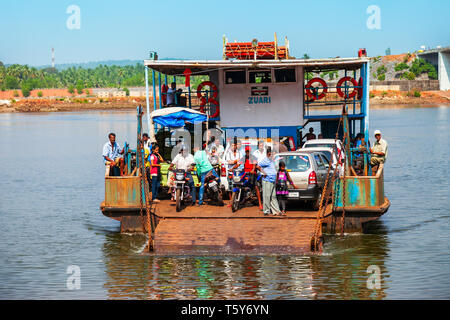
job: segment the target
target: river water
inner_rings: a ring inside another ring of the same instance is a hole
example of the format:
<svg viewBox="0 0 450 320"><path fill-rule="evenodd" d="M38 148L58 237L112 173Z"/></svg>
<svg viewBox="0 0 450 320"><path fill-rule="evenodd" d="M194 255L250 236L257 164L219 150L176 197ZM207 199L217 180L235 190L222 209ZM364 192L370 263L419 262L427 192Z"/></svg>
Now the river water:
<svg viewBox="0 0 450 320"><path fill-rule="evenodd" d="M145 243L144 236L119 234L119 223L102 216L99 206L104 197L104 168L101 158L101 150L109 131L114 131L120 144L126 139L134 144L136 129L136 112L103 112L24 114L0 114L0 141L2 178L0 184L0 299L269 299L450 299L450 293L450 219L449 152L450 107L427 108L399 108L371 110L371 131L379 128L390 145L385 174L385 191L392 204L388 212L372 226L370 233L344 236L327 236L323 254L300 256L144 256L140 254ZM69 265L80 270L80 286L73 287L73 275ZM372 278L379 269L380 278Z"/></svg>

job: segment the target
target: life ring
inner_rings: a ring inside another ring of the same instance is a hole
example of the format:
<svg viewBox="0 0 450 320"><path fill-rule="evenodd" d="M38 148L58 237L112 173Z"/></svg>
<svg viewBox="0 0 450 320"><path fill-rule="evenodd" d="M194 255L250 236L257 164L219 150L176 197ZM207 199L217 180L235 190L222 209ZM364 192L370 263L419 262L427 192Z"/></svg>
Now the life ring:
<svg viewBox="0 0 450 320"><path fill-rule="evenodd" d="M360 100L362 99L363 93L363 80L361 76L358 83L358 86L361 88L358 88L358 92L357 99Z"/></svg>
<svg viewBox="0 0 450 320"><path fill-rule="evenodd" d="M317 77L310 80L309 80L305 87L306 91L306 94L313 100L319 100L325 97L325 93L326 94L328 89L327 84L323 79ZM317 82L321 84L323 88L323 90L321 94L316 97L316 95L311 92L313 82L314 83Z"/></svg>
<svg viewBox="0 0 450 320"><path fill-rule="evenodd" d="M209 81L205 81L201 83L200 83L197 88L197 96L200 100L201 98L200 111L204 113L204 108L207 102L216 106L216 110L214 114L210 115L210 118L214 118L219 117L220 113L220 108L219 103L216 99L218 95L218 91L217 87L213 82ZM212 96L208 98L208 102L206 99L202 94L202 90L204 86L209 86L212 92L213 92Z"/></svg>
<svg viewBox="0 0 450 320"><path fill-rule="evenodd" d="M167 97L168 87L166 84L163 84L161 88L162 98L161 96L163 104L164 105L166 105L167 101Z"/></svg>
<svg viewBox="0 0 450 320"><path fill-rule="evenodd" d="M356 87L358 86L358 84L356 80L353 78L348 76L340 79L337 84L337 93L340 94L338 95L347 99L354 97L357 93L358 91ZM353 91L345 97L345 95L342 91L341 85L345 82L347 81L350 81L353 85Z"/></svg>

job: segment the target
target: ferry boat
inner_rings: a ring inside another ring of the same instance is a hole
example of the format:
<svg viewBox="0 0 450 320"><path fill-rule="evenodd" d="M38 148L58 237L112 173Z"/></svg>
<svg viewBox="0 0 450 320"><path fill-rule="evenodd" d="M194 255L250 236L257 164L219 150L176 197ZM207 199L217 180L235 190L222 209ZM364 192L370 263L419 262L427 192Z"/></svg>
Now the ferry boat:
<svg viewBox="0 0 450 320"><path fill-rule="evenodd" d="M149 236L148 251L176 254L187 251L206 253L219 252L272 253L320 251L324 233L363 232L369 222L377 219L388 210L390 203L384 193L383 167L374 176L369 165L370 155L367 150L355 149L351 143L358 133L363 134L370 145L369 122L369 59L363 54L351 58L299 59L290 56L288 40L283 47L276 42L258 42L255 38L252 42L230 43L224 40L222 60L158 60L156 52L151 52L150 59L144 60L147 97L145 114L142 106L138 108L137 148L133 149L125 145L126 176L105 176L105 199L100 206L104 215L121 222L121 232L147 232ZM320 126L323 138L338 139L343 143L342 172L333 176L323 194L324 199L318 211L307 209L300 204L283 217L264 216L257 206L244 208L234 213L229 207L204 206L187 208L178 213L170 200L152 203L142 175L143 151L139 146L143 130L142 120L145 116L152 141L159 141L169 155L174 143L172 128L160 124L151 116L158 111L172 108L166 106L168 87L180 77L184 79L184 88L175 95L175 106L206 116L202 130L219 129L228 137L270 139L274 141L286 138L292 151L300 147L308 124L315 123ZM203 76L207 79L195 87L191 87L190 77ZM359 176L352 166L357 156L363 163ZM149 71L152 75L153 95L150 104Z"/></svg>

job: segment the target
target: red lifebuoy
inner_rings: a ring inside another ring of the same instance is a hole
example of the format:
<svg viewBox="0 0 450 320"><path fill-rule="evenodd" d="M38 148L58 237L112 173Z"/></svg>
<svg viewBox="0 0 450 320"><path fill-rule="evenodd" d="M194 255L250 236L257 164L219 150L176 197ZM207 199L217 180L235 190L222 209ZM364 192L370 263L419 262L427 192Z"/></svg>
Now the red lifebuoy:
<svg viewBox="0 0 450 320"><path fill-rule="evenodd" d="M216 106L216 112L212 115L209 117L214 118L219 117L220 113L220 108L219 103L216 99L218 95L218 91L217 87L213 82L209 81L205 81L201 83L200 83L197 88L197 97L201 99L200 110L202 112L204 112L204 108L207 102ZM202 94L202 90L204 86L209 86L212 92L212 96L208 98L208 102L206 99Z"/></svg>
<svg viewBox="0 0 450 320"><path fill-rule="evenodd" d="M319 100L325 97L325 93L326 94L328 89L327 84L323 79L317 77L310 80L309 80L305 87L306 91L306 94L313 100ZM311 92L313 82L314 83L317 82L321 84L323 88L323 90L321 94L316 97L316 95Z"/></svg>
<svg viewBox="0 0 450 320"><path fill-rule="evenodd" d="M165 84L163 84L161 88L162 97L163 105L166 105L167 101L167 94L166 94L168 90L168 86Z"/></svg>
<svg viewBox="0 0 450 320"><path fill-rule="evenodd" d="M357 99L360 100L362 99L363 93L363 80L361 76L358 83L358 86L361 88L358 88L358 92Z"/></svg>
<svg viewBox="0 0 450 320"><path fill-rule="evenodd" d="M338 95L347 99L354 97L357 93L358 91L356 87L358 86L358 84L356 80L353 78L348 76L340 79L337 84L337 93L340 94ZM347 82L345 81L350 81L353 85L353 91L345 97L345 95L343 92L341 87L344 82Z"/></svg>

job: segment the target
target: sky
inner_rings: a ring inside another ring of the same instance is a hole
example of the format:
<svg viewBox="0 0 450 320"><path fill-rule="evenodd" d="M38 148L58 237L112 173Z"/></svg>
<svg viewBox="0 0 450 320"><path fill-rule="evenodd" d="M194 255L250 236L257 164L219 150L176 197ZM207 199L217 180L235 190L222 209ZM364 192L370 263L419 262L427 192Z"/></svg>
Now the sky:
<svg viewBox="0 0 450 320"><path fill-rule="evenodd" d="M279 40L279 45L283 45L285 36L290 40L290 54L299 58L306 52L311 58L344 57L355 57L359 48L366 48L369 56L383 55L389 46L393 55L418 50L423 44L427 47L450 46L450 0L362 0L356 1L304 0L260 0L256 1L240 0L214 1L192 0L153 1L79 0L0 0L0 61L6 64L19 63L34 66L51 64L51 47L55 48L55 64L125 59L138 60L147 58L149 51L157 51L160 58L206 59L222 59L222 36L226 36L229 41L248 42L255 38L261 41L273 41L275 31ZM73 11L66 12L72 6L79 8L79 16ZM374 11L366 12L371 5L378 8L379 15Z"/></svg>

